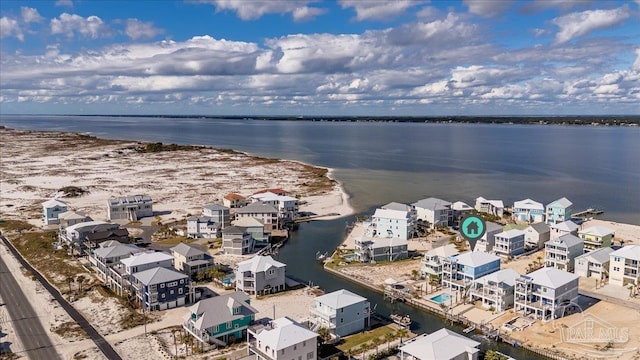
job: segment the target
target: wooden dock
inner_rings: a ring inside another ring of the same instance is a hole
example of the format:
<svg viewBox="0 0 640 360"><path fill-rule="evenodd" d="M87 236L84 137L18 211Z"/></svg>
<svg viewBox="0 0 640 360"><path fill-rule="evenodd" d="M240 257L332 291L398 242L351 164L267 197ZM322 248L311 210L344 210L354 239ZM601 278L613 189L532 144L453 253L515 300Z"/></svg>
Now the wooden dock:
<svg viewBox="0 0 640 360"><path fill-rule="evenodd" d="M604 210L592 208L590 208L585 210L578 212L572 214L572 218L586 219L587 218L595 216L602 215L604 212Z"/></svg>

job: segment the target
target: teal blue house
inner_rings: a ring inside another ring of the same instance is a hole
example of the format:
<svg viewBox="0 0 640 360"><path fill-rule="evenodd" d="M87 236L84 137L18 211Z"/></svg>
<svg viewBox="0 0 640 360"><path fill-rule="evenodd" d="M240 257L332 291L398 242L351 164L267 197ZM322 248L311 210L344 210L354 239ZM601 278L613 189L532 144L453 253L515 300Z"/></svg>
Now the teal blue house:
<svg viewBox="0 0 640 360"><path fill-rule="evenodd" d="M55 224L59 223L58 215L67 211L67 204L57 199L51 199L42 203L43 209L43 213L44 221L45 225Z"/></svg>
<svg viewBox="0 0 640 360"><path fill-rule="evenodd" d="M212 344L219 346L225 346L230 343L245 339L247 328L252 324L255 319L255 315L258 311L250 305L250 300L248 296L241 291L202 300L189 308L189 312L182 327L203 343Z"/></svg>
<svg viewBox="0 0 640 360"><path fill-rule="evenodd" d="M573 203L564 197L554 201L546 206L546 222L548 225L552 225L560 223L571 220L572 212L572 207Z"/></svg>

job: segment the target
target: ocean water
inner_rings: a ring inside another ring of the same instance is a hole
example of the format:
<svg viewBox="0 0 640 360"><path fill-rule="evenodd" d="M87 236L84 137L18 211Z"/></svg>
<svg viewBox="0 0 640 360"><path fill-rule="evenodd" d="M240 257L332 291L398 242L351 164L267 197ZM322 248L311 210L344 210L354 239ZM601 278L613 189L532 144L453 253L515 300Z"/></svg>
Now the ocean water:
<svg viewBox="0 0 640 360"><path fill-rule="evenodd" d="M0 124L11 128L84 132L106 138L203 145L240 150L258 155L296 160L333 168L336 179L342 182L358 214L370 213L376 206L392 201L410 203L431 195L451 201L461 200L473 205L475 197L502 199L507 205L527 197L546 204L564 195L571 200L577 210L592 207L605 209L604 219L640 225L640 128L445 124L315 122L152 118L48 116L1 116ZM345 225L355 220L355 216L329 221L319 221L301 224L277 258L287 264L287 273L329 291L347 288L368 298L379 314L386 315L395 312L408 313L414 322L411 330L418 333L435 331L444 325L460 332L462 328L446 324L439 318L400 304L388 304L379 294L324 272L321 265L314 262L316 252L333 251L345 237ZM543 359L522 349L494 343L476 337L484 349L493 348L519 359Z"/></svg>

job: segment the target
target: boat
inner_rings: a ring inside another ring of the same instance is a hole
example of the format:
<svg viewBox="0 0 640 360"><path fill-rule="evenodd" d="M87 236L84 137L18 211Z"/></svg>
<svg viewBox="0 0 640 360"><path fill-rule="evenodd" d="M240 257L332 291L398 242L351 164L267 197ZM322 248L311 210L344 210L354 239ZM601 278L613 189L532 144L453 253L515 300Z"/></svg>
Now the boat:
<svg viewBox="0 0 640 360"><path fill-rule="evenodd" d="M463 334L464 333L466 334L471 332L475 330L476 329L475 325L472 325L468 327L463 330Z"/></svg>
<svg viewBox="0 0 640 360"><path fill-rule="evenodd" d="M316 260L318 261L322 261L328 257L328 252L322 253L320 253L319 250L316 254Z"/></svg>
<svg viewBox="0 0 640 360"><path fill-rule="evenodd" d="M393 321L395 323L401 326L401 327L408 328L411 324L411 320L409 315L391 314L390 317Z"/></svg>

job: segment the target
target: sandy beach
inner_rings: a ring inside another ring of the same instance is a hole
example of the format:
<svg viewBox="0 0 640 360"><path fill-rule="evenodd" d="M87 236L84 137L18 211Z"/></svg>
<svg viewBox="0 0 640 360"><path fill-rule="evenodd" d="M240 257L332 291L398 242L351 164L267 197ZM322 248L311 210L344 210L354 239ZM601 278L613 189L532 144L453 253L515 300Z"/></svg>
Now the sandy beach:
<svg viewBox="0 0 640 360"><path fill-rule="evenodd" d="M146 144L136 142L99 139L80 134L15 130L4 128L0 130L2 160L0 167L2 194L0 201L0 213L7 218L26 219L35 225L42 225L41 203L60 194L58 190L66 186L76 186L88 192L80 197L60 197L71 209L85 212L96 220L106 220L106 200L112 197L148 193L154 200L154 211L161 212L162 221L181 220L190 215L200 214L202 205L221 202L226 193L235 192L248 196L261 189L281 188L302 199L300 210L322 215L332 214L329 218L347 216L354 212L341 185L330 177L330 170L294 161L264 158L230 150L196 147L173 151L139 152Z"/></svg>

